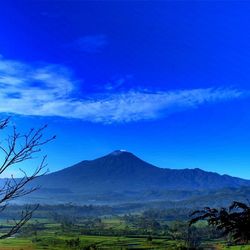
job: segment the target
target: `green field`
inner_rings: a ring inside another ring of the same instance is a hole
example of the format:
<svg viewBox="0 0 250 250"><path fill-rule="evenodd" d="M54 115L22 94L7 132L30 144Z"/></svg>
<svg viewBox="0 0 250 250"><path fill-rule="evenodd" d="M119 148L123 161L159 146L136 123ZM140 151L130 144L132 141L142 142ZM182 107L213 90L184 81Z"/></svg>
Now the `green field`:
<svg viewBox="0 0 250 250"><path fill-rule="evenodd" d="M182 239L174 240L169 239L170 236L160 235L159 231L157 236L154 232L148 232L148 234L141 235L137 234L131 235L123 233L125 235L117 235L129 229L130 234L133 232L137 232L139 230L134 225L127 223L121 218L117 217L103 218L100 220L93 219L94 222L100 226L90 225L94 228L93 235L86 235L82 229L92 221L79 220L76 224L65 223L66 225L46 219L32 219L20 233L11 238L5 239L0 241L0 250L43 250L41 249L57 250L61 249L64 250L72 249L79 250L104 249L153 249L167 249L171 250L180 249L184 245L184 241ZM199 249L213 249L222 250L226 249L231 250L250 250L250 246L228 246L220 240L218 241L206 241L202 242ZM9 226L9 223L2 221L3 228ZM201 228L203 225L199 225Z"/></svg>
<svg viewBox="0 0 250 250"><path fill-rule="evenodd" d="M37 242L34 242L34 239L18 238L5 239L0 242L0 250L40 250L45 249L56 250L63 249L61 250L76 249L120 249L168 249L172 250L177 249L178 243L162 239L156 239L149 243L145 238L116 237L98 236L80 236L80 247L70 247L65 244L66 240L73 239L73 238L64 236L58 237L48 237L44 236L36 238ZM202 246L202 249L233 250L250 250L250 245L246 246L232 246L228 247L222 244L213 243Z"/></svg>

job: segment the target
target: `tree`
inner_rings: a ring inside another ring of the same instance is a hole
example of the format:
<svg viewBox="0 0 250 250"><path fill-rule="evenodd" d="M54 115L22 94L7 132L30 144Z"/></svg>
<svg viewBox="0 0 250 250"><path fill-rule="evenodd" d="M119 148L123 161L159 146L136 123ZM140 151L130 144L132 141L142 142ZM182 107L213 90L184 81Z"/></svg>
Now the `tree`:
<svg viewBox="0 0 250 250"><path fill-rule="evenodd" d="M215 226L217 230L223 230L224 235L228 235L232 237L234 243L247 243L250 239L250 206L247 205L241 202L234 201L228 208L215 209L215 208L206 207L202 210L198 210L193 212L190 216L196 216L190 220L190 226L200 220L207 220L208 224Z"/></svg>
<svg viewBox="0 0 250 250"><path fill-rule="evenodd" d="M190 225L190 228L187 222L174 221L176 222L171 223L169 229L169 234L170 238L177 242L178 242L178 249L198 249L201 243L201 235L197 228L193 226L191 227Z"/></svg>
<svg viewBox="0 0 250 250"><path fill-rule="evenodd" d="M0 156L2 159L2 163L0 163L0 177L6 170L10 169L14 166L19 163L24 162L33 158L35 154L41 151L41 147L47 143L55 139L55 136L48 138L44 138L43 133L47 126L46 125L38 129L31 129L27 134L22 134L18 132L15 126L13 126L13 130L11 134L4 140L0 141L0 149L1 153ZM27 188L28 184L40 176L44 175L47 171L45 169L47 165L46 162L46 156L44 156L41 161L39 165L36 167L31 175L27 175L26 172L21 169L20 170L24 177L18 178L14 178L12 174L11 178L1 179L4 180L0 189L0 212L3 212L8 206L10 202L20 197L22 197L33 192L39 188L37 186L33 187L31 186ZM11 236L19 231L27 222L32 216L34 212L38 207L38 205L36 205L32 207L26 207L26 209L21 212L21 216L18 220L14 219L14 224L9 230L9 231L0 236L0 240ZM10 119L8 118L6 119L0 120L0 132L7 128L10 124Z"/></svg>

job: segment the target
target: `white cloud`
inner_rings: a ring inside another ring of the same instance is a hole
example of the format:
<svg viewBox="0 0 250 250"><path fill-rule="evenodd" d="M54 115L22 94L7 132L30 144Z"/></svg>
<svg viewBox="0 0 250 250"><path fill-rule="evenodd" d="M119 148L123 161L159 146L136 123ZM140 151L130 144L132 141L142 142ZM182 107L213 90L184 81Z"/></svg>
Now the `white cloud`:
<svg viewBox="0 0 250 250"><path fill-rule="evenodd" d="M236 89L216 88L194 89L188 90L153 92L153 93L131 90L127 92L119 93L96 95L89 96L81 99L74 99L75 82L69 69L58 65L46 65L33 67L27 64L15 61L5 59L0 57L0 113L10 113L29 116L55 116L67 118L75 118L93 122L108 123L118 123L154 119L187 109L199 107L200 105L208 103L214 103L244 97L245 93Z"/></svg>

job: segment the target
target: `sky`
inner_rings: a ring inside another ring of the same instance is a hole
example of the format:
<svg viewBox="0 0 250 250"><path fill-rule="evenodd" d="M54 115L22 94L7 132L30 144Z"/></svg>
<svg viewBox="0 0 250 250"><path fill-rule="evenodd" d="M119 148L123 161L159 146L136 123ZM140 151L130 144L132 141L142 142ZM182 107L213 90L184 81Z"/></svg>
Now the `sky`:
<svg viewBox="0 0 250 250"><path fill-rule="evenodd" d="M167 168L200 168L206 170L250 179L250 111L250 76L249 72L250 58L250 2L227 1L87 1L25 1L13 1L2 1L0 11L0 114L2 118L11 115L11 125L15 125L22 134L32 127L38 128L48 123L45 136L57 135L57 139L43 147L42 153L48 155L48 166L51 172L67 167L83 160L96 158L118 149L124 149L157 166ZM2 175L7 176L13 173L18 176L18 167L24 167L29 173L39 161L39 154L36 159L14 167ZM1 132L1 141L11 132L7 129Z"/></svg>

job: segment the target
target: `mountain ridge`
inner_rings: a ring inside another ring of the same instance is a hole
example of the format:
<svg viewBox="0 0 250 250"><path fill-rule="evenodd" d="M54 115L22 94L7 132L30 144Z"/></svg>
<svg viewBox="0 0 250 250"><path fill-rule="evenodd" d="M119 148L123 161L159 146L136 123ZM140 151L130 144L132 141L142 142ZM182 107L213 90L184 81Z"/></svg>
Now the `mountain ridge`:
<svg viewBox="0 0 250 250"><path fill-rule="evenodd" d="M160 168L142 160L133 154L126 151L116 150L109 154L93 160L88 160L82 161L70 167L54 172L42 177L38 181L39 185L43 186L43 183L46 188L65 188L66 185L69 190L84 193L88 193L90 192L94 194L106 192L145 191L146 190L207 190L218 189L228 187L233 187L250 186L250 181L243 179L226 175L219 175L218 173L205 171L199 168L191 169L180 169Z"/></svg>

